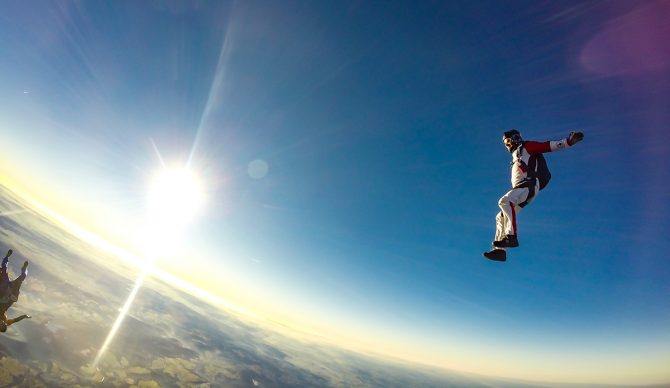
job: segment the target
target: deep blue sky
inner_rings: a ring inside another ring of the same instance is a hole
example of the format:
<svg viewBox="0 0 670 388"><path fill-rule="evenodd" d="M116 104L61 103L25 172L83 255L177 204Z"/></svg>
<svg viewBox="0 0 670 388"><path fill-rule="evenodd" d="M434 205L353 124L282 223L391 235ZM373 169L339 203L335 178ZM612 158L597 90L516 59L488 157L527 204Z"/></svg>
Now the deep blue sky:
<svg viewBox="0 0 670 388"><path fill-rule="evenodd" d="M203 287L268 316L323 335L343 344L452 368L515 377L571 381L670 382L664 366L670 359L670 265L663 253L669 242L670 88L669 5L663 2L596 1L580 2L194 2L5 2L0 13L0 133L4 142L1 171L4 178L71 218L120 243L137 244L133 227L143 210L146 181L158 163L152 142L166 161L185 162L192 153L192 167L209 188L206 212L185 231L184 244L165 265ZM501 142L502 132L514 126L531 140L561 139L572 130L584 131L587 139L574 148L547 156L554 177L548 187L519 217L521 247L509 253L508 263L486 262L481 256L493 237L497 199L509 189L509 156ZM257 159L269 167L266 175L254 178L247 167Z"/></svg>

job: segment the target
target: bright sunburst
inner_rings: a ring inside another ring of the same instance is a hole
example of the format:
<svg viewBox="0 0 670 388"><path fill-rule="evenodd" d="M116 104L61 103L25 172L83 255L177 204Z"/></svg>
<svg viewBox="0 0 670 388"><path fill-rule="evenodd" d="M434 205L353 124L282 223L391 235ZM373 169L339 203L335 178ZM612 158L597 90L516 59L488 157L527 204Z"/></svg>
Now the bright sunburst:
<svg viewBox="0 0 670 388"><path fill-rule="evenodd" d="M204 199L203 187L199 180L193 172L186 168L164 168L154 177L151 183L148 196L148 201L150 222L160 224L164 221L168 221L181 224L187 222L193 218L201 207Z"/></svg>
<svg viewBox="0 0 670 388"><path fill-rule="evenodd" d="M184 227L192 221L201 209L205 198L203 185L194 172L186 167L167 168L163 167L152 179L149 186L147 201L148 211L145 228L145 254L153 260L157 256L165 254L171 248L165 244L169 241L173 244L180 239Z"/></svg>
<svg viewBox="0 0 670 388"><path fill-rule="evenodd" d="M204 203L204 192L203 187L196 175L187 168L167 168L163 163L163 167L154 177L150 183L148 195L148 211L146 223L145 260L142 272L136 280L132 290L110 330L93 363L93 369L95 369L106 350L113 340L127 314L155 259L164 254L173 247L185 225L192 220Z"/></svg>

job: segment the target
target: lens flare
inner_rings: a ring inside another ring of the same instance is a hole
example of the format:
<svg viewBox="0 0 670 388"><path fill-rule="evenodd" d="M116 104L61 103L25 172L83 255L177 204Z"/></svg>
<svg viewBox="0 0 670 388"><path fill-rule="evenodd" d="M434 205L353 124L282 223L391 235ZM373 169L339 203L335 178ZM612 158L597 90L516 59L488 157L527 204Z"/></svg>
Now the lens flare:
<svg viewBox="0 0 670 388"><path fill-rule="evenodd" d="M109 332L92 365L94 371L119 330L133 303L148 273L149 269L157 258L173 248L176 243L184 225L188 223L197 213L204 201L204 192L202 186L196 176L189 170L185 168L168 169L163 166L162 170L155 176L150 185L148 197L148 213L146 223L145 255L143 268Z"/></svg>

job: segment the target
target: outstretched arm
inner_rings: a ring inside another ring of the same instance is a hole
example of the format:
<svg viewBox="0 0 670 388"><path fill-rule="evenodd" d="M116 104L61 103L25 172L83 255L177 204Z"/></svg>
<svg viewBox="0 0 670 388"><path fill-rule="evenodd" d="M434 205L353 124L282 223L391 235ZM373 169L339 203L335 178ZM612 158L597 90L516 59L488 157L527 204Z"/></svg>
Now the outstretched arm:
<svg viewBox="0 0 670 388"><path fill-rule="evenodd" d="M7 326L11 325L20 321L27 318L31 318L31 316L25 314L18 317L11 319L7 320Z"/></svg>
<svg viewBox="0 0 670 388"><path fill-rule="evenodd" d="M539 142L529 141L524 144L524 148L531 154L551 152L558 151L570 147L583 140L584 136L583 132L572 132L565 138L560 140L554 141Z"/></svg>

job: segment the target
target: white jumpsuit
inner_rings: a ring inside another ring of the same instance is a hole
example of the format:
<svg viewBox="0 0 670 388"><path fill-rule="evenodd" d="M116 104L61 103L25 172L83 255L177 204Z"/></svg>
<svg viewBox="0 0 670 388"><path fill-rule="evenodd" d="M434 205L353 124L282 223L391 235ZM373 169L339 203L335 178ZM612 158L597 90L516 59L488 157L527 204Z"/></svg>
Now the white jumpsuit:
<svg viewBox="0 0 670 388"><path fill-rule="evenodd" d="M496 229L495 240L500 241L507 235L517 235L517 215L522 208L524 206L531 202L540 191L538 179L529 178L527 168L530 156L534 154L557 151L570 147L566 138L561 140L542 142L526 141L521 145L512 153L511 174L511 182L513 188L500 198L498 204L501 210L496 217Z"/></svg>

